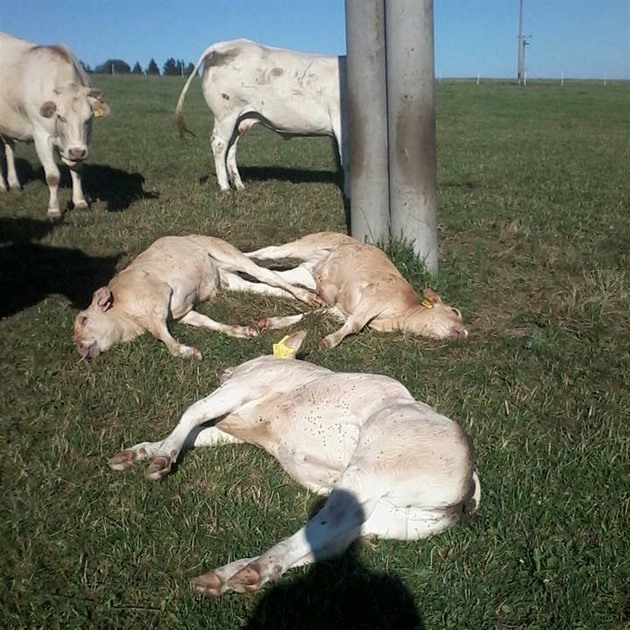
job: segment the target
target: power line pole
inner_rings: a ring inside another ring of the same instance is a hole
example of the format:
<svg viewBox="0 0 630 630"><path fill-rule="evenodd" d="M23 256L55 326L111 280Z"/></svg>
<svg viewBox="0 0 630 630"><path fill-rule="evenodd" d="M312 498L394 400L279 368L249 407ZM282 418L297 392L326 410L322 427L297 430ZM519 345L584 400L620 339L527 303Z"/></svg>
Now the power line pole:
<svg viewBox="0 0 630 630"><path fill-rule="evenodd" d="M389 238L406 240L423 261L428 272L435 275L438 268L436 153L434 93L435 74L434 67L433 0L345 0L346 16L348 88L347 105L350 133L351 232L355 239L386 242Z"/></svg>
<svg viewBox="0 0 630 630"><path fill-rule="evenodd" d="M343 158L350 163L351 224L350 232L357 240L384 244L388 242L390 233L387 110L385 43L385 13L384 0L346 0L347 84L347 102L341 111L347 111L348 125L346 129L349 141L344 150L350 153ZM343 67L339 74L343 77Z"/></svg>
<svg viewBox="0 0 630 630"><path fill-rule="evenodd" d="M518 55L517 78L518 85L522 85L524 80L524 48L523 27L523 0L519 0L519 14L518 37Z"/></svg>
<svg viewBox="0 0 630 630"><path fill-rule="evenodd" d="M385 0L385 15L387 79L391 236L395 239L403 238L411 244L415 252L423 261L428 272L436 276L438 269L436 147L434 93L435 74L434 67L433 0L410 2L406 0Z"/></svg>
<svg viewBox="0 0 630 630"><path fill-rule="evenodd" d="M526 40L532 36L523 36L523 0L519 0L519 17L518 42L518 61L517 80L519 85L526 85L526 75L525 52L525 47L530 44Z"/></svg>

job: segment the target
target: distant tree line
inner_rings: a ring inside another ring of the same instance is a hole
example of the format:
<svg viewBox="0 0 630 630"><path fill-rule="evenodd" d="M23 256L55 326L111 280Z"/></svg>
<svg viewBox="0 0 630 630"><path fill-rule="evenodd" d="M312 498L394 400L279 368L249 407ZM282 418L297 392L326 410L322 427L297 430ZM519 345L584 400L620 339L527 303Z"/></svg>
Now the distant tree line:
<svg viewBox="0 0 630 630"><path fill-rule="evenodd" d="M185 64L184 60L178 60L171 58L166 60L161 71L153 57L145 69L142 68L139 62L136 62L133 68L123 60L119 59L108 59L103 63L98 65L93 69L88 65L81 61L81 64L87 73L108 74L126 74L162 76L187 76L194 70L194 63Z"/></svg>

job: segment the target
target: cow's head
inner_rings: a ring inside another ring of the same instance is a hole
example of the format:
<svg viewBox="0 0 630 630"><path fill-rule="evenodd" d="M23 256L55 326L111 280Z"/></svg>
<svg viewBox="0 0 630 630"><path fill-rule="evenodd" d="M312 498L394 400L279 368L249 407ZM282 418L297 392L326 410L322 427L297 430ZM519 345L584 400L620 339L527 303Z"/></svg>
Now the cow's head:
<svg viewBox="0 0 630 630"><path fill-rule="evenodd" d="M73 338L76 349L82 359L91 359L110 348L121 339L117 325L116 318L111 316L111 310L113 306L113 296L109 288L101 287L94 292L91 304L88 308L80 312L75 318Z"/></svg>
<svg viewBox="0 0 630 630"><path fill-rule="evenodd" d="M55 89L51 100L44 102L40 109L40 114L45 118L54 122L53 141L58 148L63 161L70 166L85 160L88 156L91 127L93 117L107 116L110 111L109 107L102 99L102 92L92 88L71 83Z"/></svg>
<svg viewBox="0 0 630 630"><path fill-rule="evenodd" d="M449 338L464 339L468 337L468 332L464 325L461 313L458 309L445 304L437 293L428 287L424 292L420 306L406 318L403 328L417 334L434 338L443 339Z"/></svg>

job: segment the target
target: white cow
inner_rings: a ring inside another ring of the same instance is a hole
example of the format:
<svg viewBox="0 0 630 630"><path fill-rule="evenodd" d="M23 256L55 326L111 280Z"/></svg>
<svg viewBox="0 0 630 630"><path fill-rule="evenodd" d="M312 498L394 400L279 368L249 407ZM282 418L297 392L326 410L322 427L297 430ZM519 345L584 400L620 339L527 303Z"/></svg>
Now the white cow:
<svg viewBox="0 0 630 630"><path fill-rule="evenodd" d="M186 82L180 95L176 110L176 119L181 135L189 131L184 123L183 110L184 99L192 81L203 63L202 86L204 97L215 118L211 141L219 187L224 191L244 188L236 163L236 148L239 136L258 122L286 138L297 136L332 136L336 142L342 164L346 173L344 187L348 186L346 152L343 146L341 95L345 92L345 58L301 53L283 49L264 46L245 39L216 43L204 51Z"/></svg>
<svg viewBox="0 0 630 630"><path fill-rule="evenodd" d="M54 148L70 169L73 190L72 200L75 207L88 207L81 186L80 167L88 156L92 117L109 115L109 108L102 98L102 93L92 88L86 73L66 46L61 45L49 46L36 45L0 32L0 131L6 156L8 187L19 190L20 185L15 168L13 149L15 141L33 142L44 169L49 190L48 216L55 219L61 216L58 195L60 174L54 158ZM0 190L6 190L4 176L0 172Z"/></svg>

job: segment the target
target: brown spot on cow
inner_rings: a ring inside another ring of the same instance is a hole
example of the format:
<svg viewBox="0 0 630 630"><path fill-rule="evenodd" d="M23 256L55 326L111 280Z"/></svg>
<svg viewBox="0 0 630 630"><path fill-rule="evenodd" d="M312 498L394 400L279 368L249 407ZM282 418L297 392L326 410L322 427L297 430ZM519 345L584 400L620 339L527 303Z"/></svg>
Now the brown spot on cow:
<svg viewBox="0 0 630 630"><path fill-rule="evenodd" d="M223 92L222 94L221 92L221 95L224 100L228 100L230 99L229 95Z"/></svg>

